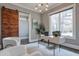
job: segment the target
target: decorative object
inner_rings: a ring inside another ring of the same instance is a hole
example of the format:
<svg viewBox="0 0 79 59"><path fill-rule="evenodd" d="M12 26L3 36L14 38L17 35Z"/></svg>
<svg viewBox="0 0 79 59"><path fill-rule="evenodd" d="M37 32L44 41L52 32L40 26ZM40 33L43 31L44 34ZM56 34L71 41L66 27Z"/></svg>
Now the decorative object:
<svg viewBox="0 0 79 59"><path fill-rule="evenodd" d="M39 24L37 28L36 27L37 34L44 34L45 32L45 28L43 24Z"/></svg>
<svg viewBox="0 0 79 59"><path fill-rule="evenodd" d="M47 31L45 31L44 34L45 36L49 36L49 32Z"/></svg>
<svg viewBox="0 0 79 59"><path fill-rule="evenodd" d="M60 36L60 31L54 31L53 34L53 36L58 37L56 36Z"/></svg>
<svg viewBox="0 0 79 59"><path fill-rule="evenodd" d="M44 34L45 30L45 28L43 24L39 24L37 28L36 27L36 31L38 35L38 47L39 45L40 40L43 40L41 38L41 34Z"/></svg>

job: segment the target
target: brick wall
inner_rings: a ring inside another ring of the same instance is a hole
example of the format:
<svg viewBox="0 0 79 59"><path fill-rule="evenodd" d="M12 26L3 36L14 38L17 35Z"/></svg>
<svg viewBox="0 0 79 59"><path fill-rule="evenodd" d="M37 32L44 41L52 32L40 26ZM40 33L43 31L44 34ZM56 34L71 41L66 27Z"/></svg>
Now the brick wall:
<svg viewBox="0 0 79 59"><path fill-rule="evenodd" d="M8 8L2 7L1 12L1 20L2 18L1 22L2 20L1 25L1 32L2 38L5 37L14 37L19 35L18 30L18 17L19 19L18 15L18 11L17 10L13 10Z"/></svg>

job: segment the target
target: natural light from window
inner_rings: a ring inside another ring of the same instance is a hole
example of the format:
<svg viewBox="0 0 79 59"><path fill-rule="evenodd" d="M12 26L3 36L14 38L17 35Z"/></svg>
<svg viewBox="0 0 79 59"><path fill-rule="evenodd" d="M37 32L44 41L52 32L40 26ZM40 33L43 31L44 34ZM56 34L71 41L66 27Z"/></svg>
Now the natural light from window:
<svg viewBox="0 0 79 59"><path fill-rule="evenodd" d="M60 31L61 32L61 36L73 37L73 8L71 9L65 10L55 14L51 15L50 16L50 34L48 35L52 35L52 32L55 31Z"/></svg>

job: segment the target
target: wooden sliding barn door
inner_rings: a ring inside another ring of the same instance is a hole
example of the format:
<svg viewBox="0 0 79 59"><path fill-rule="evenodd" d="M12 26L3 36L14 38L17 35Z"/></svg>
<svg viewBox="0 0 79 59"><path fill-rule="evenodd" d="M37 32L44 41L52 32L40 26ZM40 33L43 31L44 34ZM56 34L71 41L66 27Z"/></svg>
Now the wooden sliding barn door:
<svg viewBox="0 0 79 59"><path fill-rule="evenodd" d="M2 38L7 37L15 37L19 35L18 30L18 17L19 19L18 15L19 17L18 12L19 11L10 9L4 7L3 6L1 11L2 13L1 12L2 19L1 23L2 22L1 26L2 24L2 29L1 27L2 33L1 32Z"/></svg>

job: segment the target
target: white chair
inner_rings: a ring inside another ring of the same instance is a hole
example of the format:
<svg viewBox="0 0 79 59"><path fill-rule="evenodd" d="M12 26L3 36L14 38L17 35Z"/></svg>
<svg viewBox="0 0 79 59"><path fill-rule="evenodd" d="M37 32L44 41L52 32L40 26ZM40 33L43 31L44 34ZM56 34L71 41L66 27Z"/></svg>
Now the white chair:
<svg viewBox="0 0 79 59"><path fill-rule="evenodd" d="M5 37L7 38L3 38L3 48L10 47L11 46L15 46L20 45L20 40L22 40L18 37Z"/></svg>

